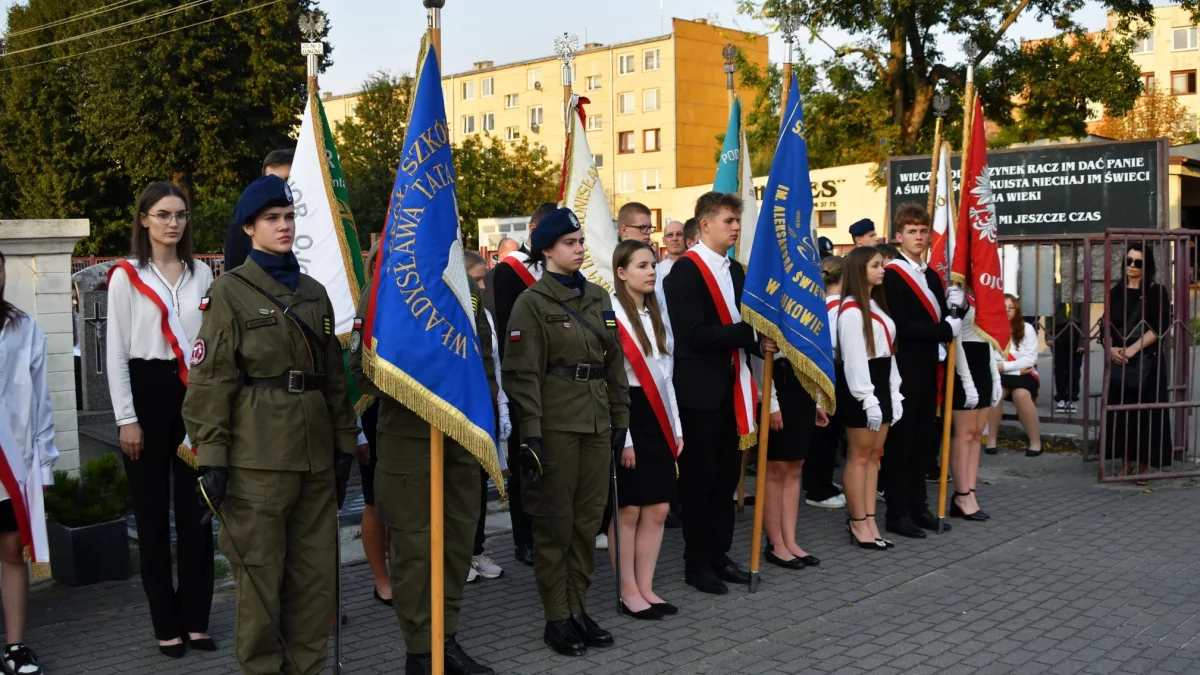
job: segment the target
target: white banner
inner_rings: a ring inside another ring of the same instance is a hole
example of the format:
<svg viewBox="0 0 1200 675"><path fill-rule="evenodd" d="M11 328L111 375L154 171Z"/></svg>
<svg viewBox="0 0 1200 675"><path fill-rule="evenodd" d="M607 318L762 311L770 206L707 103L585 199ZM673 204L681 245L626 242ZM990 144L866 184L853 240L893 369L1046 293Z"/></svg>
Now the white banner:
<svg viewBox="0 0 1200 675"><path fill-rule="evenodd" d="M744 124L739 124L740 130L739 149L739 195L743 202L742 229L738 239L737 252L737 260L746 267L749 263L758 222L758 205L753 178L750 155L747 142ZM815 229L812 241L816 240ZM816 228L816 222L811 225Z"/></svg>
<svg viewBox="0 0 1200 675"><path fill-rule="evenodd" d="M604 288L607 293L614 293L614 275L612 267L612 256L618 241L618 235L601 181L599 171L595 165L581 120L577 112L579 100L578 95L573 95L567 123L567 134L568 144L566 162L565 188L560 206L572 209L582 225L586 248L584 264L581 270L587 280Z"/></svg>

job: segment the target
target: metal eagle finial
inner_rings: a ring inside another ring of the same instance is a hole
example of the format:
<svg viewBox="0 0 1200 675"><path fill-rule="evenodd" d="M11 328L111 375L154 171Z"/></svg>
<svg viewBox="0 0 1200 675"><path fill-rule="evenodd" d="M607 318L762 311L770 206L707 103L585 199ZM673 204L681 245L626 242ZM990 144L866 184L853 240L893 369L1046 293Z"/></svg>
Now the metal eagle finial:
<svg viewBox="0 0 1200 675"><path fill-rule="evenodd" d="M934 113L937 118L944 118L948 113L950 105L950 98L942 94L936 94L933 98L933 105Z"/></svg>
<svg viewBox="0 0 1200 675"><path fill-rule="evenodd" d="M309 42L316 42L324 32L326 27L326 18L323 14L317 13L309 13L300 15L299 24L300 31Z"/></svg>
<svg viewBox="0 0 1200 675"><path fill-rule="evenodd" d="M561 36L556 37L554 41L554 49L558 59L566 66L573 60L575 54L578 50L578 36L564 32Z"/></svg>

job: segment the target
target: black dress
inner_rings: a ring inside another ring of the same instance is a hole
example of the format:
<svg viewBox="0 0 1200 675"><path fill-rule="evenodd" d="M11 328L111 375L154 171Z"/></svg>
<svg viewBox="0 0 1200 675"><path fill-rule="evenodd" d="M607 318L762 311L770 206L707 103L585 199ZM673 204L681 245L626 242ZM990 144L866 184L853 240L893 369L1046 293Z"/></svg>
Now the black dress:
<svg viewBox="0 0 1200 675"><path fill-rule="evenodd" d="M801 461L807 458L810 446L814 438L816 403L802 386L794 373L791 364L785 359L779 359L775 361L773 382L784 424L783 430L769 432L767 460L772 461Z"/></svg>
<svg viewBox="0 0 1200 675"><path fill-rule="evenodd" d="M962 342L968 368L974 383L980 401L973 410L977 410L990 407L992 392L992 359L990 345L985 342ZM965 392L961 379L956 371L954 379L955 386L954 390L953 405L953 410L967 410Z"/></svg>
<svg viewBox="0 0 1200 675"><path fill-rule="evenodd" d="M1140 381L1134 367L1119 368L1109 360L1106 369L1109 373L1107 405L1165 402L1169 400L1168 385L1171 374L1160 348L1171 323L1171 308L1167 291L1159 284L1151 283L1144 289L1128 289L1122 283L1111 289L1109 299L1110 335L1113 347L1124 347L1137 341L1146 330L1153 330L1159 339L1151 346L1140 351L1130 365L1140 357L1144 371ZM1106 412L1105 421L1105 459L1121 459L1161 468L1172 464L1172 438L1169 411L1160 409Z"/></svg>
<svg viewBox="0 0 1200 675"><path fill-rule="evenodd" d="M620 507L631 506L644 506L672 502L677 499L676 474L675 460L656 416L642 387L630 387L630 434L635 454L635 468L629 470L618 463L617 469L618 503Z"/></svg>
<svg viewBox="0 0 1200 675"><path fill-rule="evenodd" d="M845 428L867 428L867 417L862 402L854 397L848 386L842 362L838 361L835 366L837 379L836 389L837 397L837 411L843 422ZM890 382L892 363L892 356L872 358L868 362L868 368L875 396L878 400L884 424L890 424L893 416Z"/></svg>

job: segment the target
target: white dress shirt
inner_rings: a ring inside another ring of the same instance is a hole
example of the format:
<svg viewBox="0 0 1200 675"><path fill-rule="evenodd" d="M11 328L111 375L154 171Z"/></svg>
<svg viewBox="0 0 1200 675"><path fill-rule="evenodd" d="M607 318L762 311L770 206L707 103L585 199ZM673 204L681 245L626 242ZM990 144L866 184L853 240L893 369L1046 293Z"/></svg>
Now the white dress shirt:
<svg viewBox="0 0 1200 675"><path fill-rule="evenodd" d="M668 311L664 282L671 269L676 261L668 257L656 265L655 297L659 306L666 333L666 342L669 353L673 354L674 348L674 339Z"/></svg>
<svg viewBox="0 0 1200 675"><path fill-rule="evenodd" d="M636 313L652 346L652 354L646 357L648 365L652 362L657 365L664 379L666 390L665 394L670 405L670 412L673 418L671 422L676 438L682 437L682 428L673 381L673 357L668 353L664 353L659 349L654 328L648 308L643 307ZM630 361L627 357L624 361L624 367L629 387L641 387L642 385L631 365ZM626 448L633 445L632 436L627 431L626 440ZM635 344L640 348L636 336L631 334Z"/></svg>
<svg viewBox="0 0 1200 675"><path fill-rule="evenodd" d="M900 393L901 379L887 335L895 336L895 324L872 299L871 309L874 316L873 321L874 357L869 356L863 334L863 315L860 309L843 304L840 311L838 333L846 380L851 394L862 403L864 410L880 404L871 380L868 359L891 357L890 393L892 401L902 401L903 397Z"/></svg>
<svg viewBox="0 0 1200 675"><path fill-rule="evenodd" d="M833 355L835 359L839 359L838 328L838 318L840 310L841 298L841 294L832 294L825 297L828 315L828 326L831 331L831 340L833 348ZM832 307L828 308L831 303Z"/></svg>
<svg viewBox="0 0 1200 675"><path fill-rule="evenodd" d="M1036 368L1038 353L1038 340L1036 330L1032 325L1026 322L1024 335L1020 344L1016 345L1010 339L1009 350L1015 360L1007 360L997 352L996 357L999 361L999 371L1004 374L1018 374L1026 368Z"/></svg>
<svg viewBox="0 0 1200 675"><path fill-rule="evenodd" d="M696 251L705 262L717 281L718 286L724 296L732 301L736 298L730 270L731 260L725 255L714 252L701 241L691 250ZM740 321L740 315L732 316L733 323ZM734 306L736 312L736 302L731 302Z"/></svg>
<svg viewBox="0 0 1200 675"><path fill-rule="evenodd" d="M46 337L34 319L28 315L22 314L0 328L0 405L0 434L12 440L2 444L5 456L16 480L23 485L31 471L39 471L42 485L53 484L52 468L59 455L55 442L54 413L46 378ZM0 484L0 501L10 499L7 490ZM39 466L33 466L35 448L39 459Z"/></svg>
<svg viewBox="0 0 1200 675"><path fill-rule="evenodd" d="M134 287L125 272L119 271L112 275L108 288L107 331L107 372L111 397L117 424L121 426L137 422L131 389L128 363L131 359L176 361L175 355L161 329L161 314L157 306ZM188 342L180 345L186 354L199 331L203 317L199 304L213 281L212 269L200 261L194 261L192 271L186 269L174 285L170 284L151 261L141 268L131 260L142 282L170 301L168 310L177 314Z"/></svg>

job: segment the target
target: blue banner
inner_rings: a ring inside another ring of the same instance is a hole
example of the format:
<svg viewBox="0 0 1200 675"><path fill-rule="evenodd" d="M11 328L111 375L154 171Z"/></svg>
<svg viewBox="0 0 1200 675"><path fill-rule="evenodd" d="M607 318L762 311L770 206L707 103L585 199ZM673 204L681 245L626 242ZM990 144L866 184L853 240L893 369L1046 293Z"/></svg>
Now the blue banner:
<svg viewBox="0 0 1200 675"><path fill-rule="evenodd" d="M776 341L807 391L815 400L822 396L825 409L832 413L836 405L832 349L818 247L812 225L813 206L806 140L806 127L797 82L793 75L787 106L754 237L742 301L742 317L758 331Z"/></svg>
<svg viewBox="0 0 1200 675"><path fill-rule="evenodd" d="M456 200L456 184L450 139L436 54L425 40L418 65L416 91L383 236L381 254L364 323L364 371L379 388L464 447L478 459L498 486L503 484L496 455L494 410L475 322L475 311L465 268Z"/></svg>

